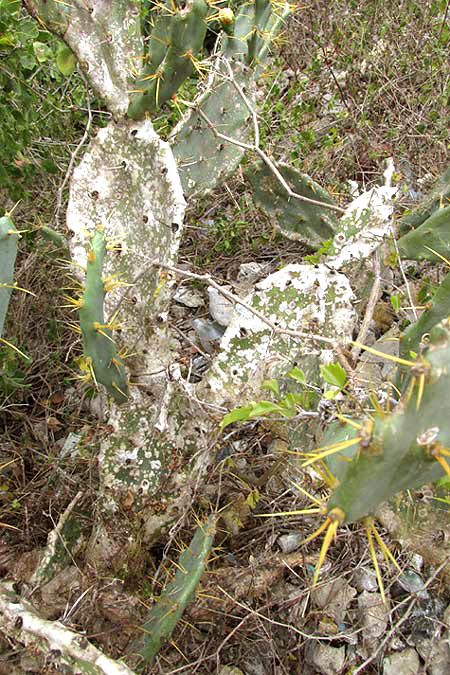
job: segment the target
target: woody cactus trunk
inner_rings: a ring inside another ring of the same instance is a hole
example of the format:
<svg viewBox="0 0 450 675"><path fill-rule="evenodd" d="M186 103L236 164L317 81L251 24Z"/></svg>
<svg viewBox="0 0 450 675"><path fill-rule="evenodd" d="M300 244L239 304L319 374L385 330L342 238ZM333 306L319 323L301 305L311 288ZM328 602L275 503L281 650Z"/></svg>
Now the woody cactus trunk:
<svg viewBox="0 0 450 675"><path fill-rule="evenodd" d="M246 83L249 100L254 103L255 73L289 6L276 9L269 0L243 4L237 16L205 0L169 1L149 4L135 0L101 0L61 2L57 0L23 0L29 13L63 40L74 53L81 71L112 114L107 126L99 130L71 177L67 219L71 255L80 290L72 300L78 311L84 347L83 376L93 381L101 394L103 419L111 431L102 441L99 460L101 485L96 522L87 552L88 560L99 569L118 569L125 560L140 522L139 540L151 543L190 506L192 489L211 460L211 439L217 425L181 377L167 322L174 280L164 267L176 262L187 198L223 180L238 165L244 150L217 140L213 128L220 123L221 131L245 139L250 113L222 72L229 67L239 81ZM187 115L175 131L170 145L156 134L149 116L175 95L183 81L196 73L201 89L196 110ZM216 56L199 66L208 20L227 28ZM126 504L131 517L131 528L114 517Z"/></svg>

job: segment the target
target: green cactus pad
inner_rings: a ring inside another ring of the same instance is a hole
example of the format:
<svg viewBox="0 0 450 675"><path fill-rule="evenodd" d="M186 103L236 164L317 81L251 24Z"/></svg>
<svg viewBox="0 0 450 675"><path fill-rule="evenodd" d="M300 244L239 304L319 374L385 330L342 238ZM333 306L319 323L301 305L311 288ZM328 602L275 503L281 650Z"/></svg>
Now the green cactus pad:
<svg viewBox="0 0 450 675"><path fill-rule="evenodd" d="M193 61L203 45L207 27L206 20L208 6L205 0L188 0L185 7L173 13L163 14L156 23L154 41L159 43L151 58L150 65L133 86L132 90L136 93L132 97L128 112L128 117L138 120L143 118L146 112L153 112L174 95L185 80L195 72ZM161 45L168 41L163 59ZM164 23L171 27L165 27Z"/></svg>
<svg viewBox="0 0 450 675"><path fill-rule="evenodd" d="M208 89L199 97L190 113L175 129L170 139L172 150L176 159L185 197L190 198L208 193L235 171L246 151L237 145L218 138L199 111L203 114L220 133L239 142L251 143L252 129L250 112L231 82L225 80L218 74ZM254 73L241 62L235 61L231 63L236 82L245 89L247 98L253 105L255 101Z"/></svg>
<svg viewBox="0 0 450 675"><path fill-rule="evenodd" d="M399 403L394 413L375 416L373 420L362 424L362 431L340 430L331 440L329 435L327 441L338 442L344 440L343 434L348 434L348 439L361 439L352 446L356 451L343 450L341 455L352 460L340 462L339 456L328 463L336 473L339 483L329 500L327 508L329 513L336 508L341 509L345 515L343 522L354 522L376 511L379 504L389 499L402 490L418 488L445 475L444 469L432 454L450 448L450 425L447 407L441 403L447 400L450 383L450 321L446 320L434 328L430 334L430 343L422 361L417 362L412 371L417 381L413 390L404 395L404 402ZM422 373L425 381L422 393L419 383Z"/></svg>
<svg viewBox="0 0 450 675"><path fill-rule="evenodd" d="M3 332L4 322L12 290L14 272L14 268L17 251L17 243L20 235L17 231L13 222L9 216L3 216L0 220L0 338Z"/></svg>
<svg viewBox="0 0 450 675"><path fill-rule="evenodd" d="M411 325L402 336L400 344L400 356L403 358L410 358L410 351L418 353L423 336L430 332L435 325L444 319L450 316L450 272L444 279L439 286L432 297L429 309L423 312L418 321Z"/></svg>
<svg viewBox="0 0 450 675"><path fill-rule="evenodd" d="M264 163L260 162L246 170L245 174L251 185L255 202L269 217L274 225L287 237L294 240L302 240L313 246L320 246L324 241L333 237L339 221L335 211L324 206L309 203L296 198L290 197L272 171ZM304 197L328 204L334 204L330 194L307 176L286 165L277 165L278 169L292 190Z"/></svg>
<svg viewBox="0 0 450 675"><path fill-rule="evenodd" d="M96 381L104 385L108 392L119 405L128 400L128 388L125 370L117 354L116 347L112 337L111 329L104 323L104 309L105 285L101 275L106 251L105 239L103 231L96 230L91 240L91 247L88 257L86 276L84 291L79 310L80 326L83 338L85 360L87 369L92 373Z"/></svg>
<svg viewBox="0 0 450 675"><path fill-rule="evenodd" d="M291 10L290 3L282 2L274 9L275 4L268 0L255 0L255 2L244 3L240 8L235 20L233 32L225 37L223 44L223 52L225 56L237 58L254 67L259 65L263 60L273 39L279 30L282 23Z"/></svg>
<svg viewBox="0 0 450 675"><path fill-rule="evenodd" d="M422 224L439 208L449 204L450 196L450 165L439 179L431 192L413 212L403 217L399 222L399 234L403 235Z"/></svg>
<svg viewBox="0 0 450 675"><path fill-rule="evenodd" d="M400 256L405 259L414 260L427 260L437 262L442 261L442 257L450 260L450 204L442 208L435 209L432 214L420 225L416 228L412 230L398 240L398 248Z"/></svg>
<svg viewBox="0 0 450 675"><path fill-rule="evenodd" d="M142 634L131 646L128 652L132 657L139 656L141 661L136 670L141 671L147 663L151 663L161 646L163 641L169 639L189 602L193 599L196 589L205 569L212 546L216 528L216 516L212 514L204 524L199 525L188 548L184 550L179 559L177 566L178 570L174 578L163 591L156 604L150 612L147 619L141 628Z"/></svg>

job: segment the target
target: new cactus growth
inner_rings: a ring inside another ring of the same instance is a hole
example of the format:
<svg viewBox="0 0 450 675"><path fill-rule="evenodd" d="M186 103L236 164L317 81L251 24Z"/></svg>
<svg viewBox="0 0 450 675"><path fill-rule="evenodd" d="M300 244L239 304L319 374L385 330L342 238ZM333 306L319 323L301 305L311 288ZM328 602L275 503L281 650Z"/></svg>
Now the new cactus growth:
<svg viewBox="0 0 450 675"><path fill-rule="evenodd" d="M133 119L140 119L148 112L153 112L174 95L185 80L195 72L195 64L196 56L202 47L206 32L206 17L208 10L208 6L205 0L187 0L184 6L178 8L176 3L170 3L175 9L163 8L155 24L155 34L150 39L150 63L132 88L133 95L128 111L128 116Z"/></svg>
<svg viewBox="0 0 450 675"><path fill-rule="evenodd" d="M192 599L205 569L212 546L216 528L216 516L211 515L205 523L199 525L189 546L182 552L177 565L178 570L172 582L167 585L142 627L142 636L135 641L128 650L129 655L141 657L137 670L142 669L146 663L152 662L163 641L169 639L177 623L181 617L187 605Z"/></svg>
<svg viewBox="0 0 450 675"><path fill-rule="evenodd" d="M326 207L326 203L333 205L333 201L329 193L307 176L292 168L282 164L277 167L285 180L294 192L308 199L325 204L321 205L291 197L271 170L264 163L260 162L247 170L246 175L251 185L256 205L268 214L273 224L286 236L291 239L302 240L312 245L320 245L323 241L333 237L339 221L334 211Z"/></svg>
<svg viewBox="0 0 450 675"><path fill-rule="evenodd" d="M124 403L128 398L128 388L124 366L117 354L116 346L112 337L113 324L105 324L104 315L104 300L107 287L106 283L102 276L103 263L106 253L105 235L102 229L97 229L91 238L91 246L88 257L83 297L78 301L80 325L83 338L84 350L84 368L92 377L95 383L102 383L117 403Z"/></svg>
<svg viewBox="0 0 450 675"><path fill-rule="evenodd" d="M17 242L20 235L17 231L14 224L9 215L5 215L0 220L0 338L3 332L3 326L13 286L14 267L17 251Z"/></svg>

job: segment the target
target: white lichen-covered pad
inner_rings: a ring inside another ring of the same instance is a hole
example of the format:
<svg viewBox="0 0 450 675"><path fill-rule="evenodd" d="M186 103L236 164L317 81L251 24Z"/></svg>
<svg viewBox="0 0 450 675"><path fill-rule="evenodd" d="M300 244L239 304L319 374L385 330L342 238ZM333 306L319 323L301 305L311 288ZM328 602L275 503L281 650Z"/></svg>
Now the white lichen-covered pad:
<svg viewBox="0 0 450 675"><path fill-rule="evenodd" d="M398 188L383 186L373 188L357 197L347 208L340 221L340 226L334 238L331 254L327 259L328 264L337 270L356 261L368 258L379 245L391 234L392 228L393 200Z"/></svg>
<svg viewBox="0 0 450 675"><path fill-rule="evenodd" d="M84 675L134 675L134 672L123 663L108 657L88 641L86 637L69 629L61 623L56 621L50 621L40 616L31 603L21 599L14 592L12 583L6 584L1 583L0 588L0 627L3 635L25 645L31 651L40 652L47 656L49 668L58 667L58 673L62 665L69 666L72 672L80 673Z"/></svg>
<svg viewBox="0 0 450 675"><path fill-rule="evenodd" d="M145 523L145 529L148 539L152 540L181 513L190 508L192 491L198 479L210 461L210 433L214 426L214 420L209 419L205 410L194 397L190 385L170 380L159 397L151 396L132 386L130 401L120 407L112 406L108 422L111 432L102 442L99 463L101 482L99 494L101 508L107 513L118 512L126 503L128 510L140 513ZM170 377L179 378L179 373L174 371Z"/></svg>
<svg viewBox="0 0 450 675"><path fill-rule="evenodd" d="M271 327L242 306L237 306L234 316L221 341L221 349L200 388L205 398L209 396L210 401L230 408L244 404L249 401L265 398L260 385L265 379L281 377L295 365L302 367L301 356L315 357L321 362L330 361L330 345L309 339L274 333ZM356 317L352 304L354 297L347 278L323 265L296 264L287 266L257 284L253 293L246 298L246 302L259 311L280 328L313 333L344 343L351 339Z"/></svg>
<svg viewBox="0 0 450 675"><path fill-rule="evenodd" d="M116 114L124 115L128 108L133 72L140 72L143 50L143 42L140 26L140 3L132 0L117 2L109 0L97 0L91 3L73 2L69 0L60 11L64 10L64 23L68 23L65 32L61 35L74 52L81 66L99 95L104 99L109 110Z"/></svg>
<svg viewBox="0 0 450 675"><path fill-rule="evenodd" d="M171 265L176 259L182 231L185 203L175 162L169 145L161 140L149 120L138 122L123 121L119 123L112 121L99 132L73 174L67 216L67 225L73 236L69 242L73 261L85 267L90 238L96 226L103 226L111 250L106 258L103 275L127 284L108 293L105 302L105 318L110 319L118 308L122 328L121 341L134 356L132 368L141 383L150 381L153 374L163 371L168 362L168 342L165 330L165 320L174 281L169 279L166 272L151 264L152 259Z"/></svg>

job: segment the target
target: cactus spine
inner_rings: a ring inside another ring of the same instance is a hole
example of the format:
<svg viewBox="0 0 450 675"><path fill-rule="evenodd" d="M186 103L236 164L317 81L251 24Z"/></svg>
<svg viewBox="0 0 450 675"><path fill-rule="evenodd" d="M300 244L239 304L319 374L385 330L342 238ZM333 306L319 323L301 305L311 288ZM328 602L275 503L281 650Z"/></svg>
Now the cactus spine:
<svg viewBox="0 0 450 675"><path fill-rule="evenodd" d="M102 229L97 229L91 238L91 246L88 257L84 290L82 297L77 303L79 307L80 326L83 338L84 350L84 370L91 375L95 382L103 384L109 393L117 403L124 403L128 397L128 388L124 366L117 354L116 347L112 337L113 324L104 324L104 301L107 285L102 276L102 271L106 250L105 236Z"/></svg>

